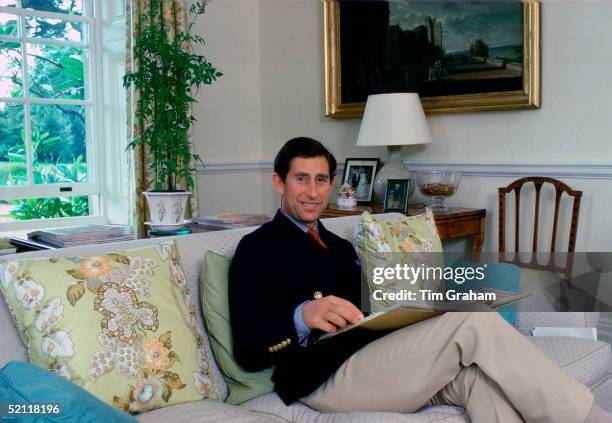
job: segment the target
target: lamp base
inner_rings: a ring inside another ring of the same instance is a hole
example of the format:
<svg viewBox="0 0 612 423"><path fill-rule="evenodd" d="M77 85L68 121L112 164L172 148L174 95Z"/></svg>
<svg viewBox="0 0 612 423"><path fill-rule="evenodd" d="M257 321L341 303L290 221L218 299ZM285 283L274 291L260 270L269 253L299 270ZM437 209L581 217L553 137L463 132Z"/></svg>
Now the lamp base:
<svg viewBox="0 0 612 423"><path fill-rule="evenodd" d="M373 191L374 191L374 201L379 203L384 204L384 199L387 186L387 181L390 179L411 179L410 176L410 172L403 163L401 157L401 146L387 146L389 157L387 161L378 173L375 179ZM411 196L414 190L414 181L410 180L409 187L409 197Z"/></svg>

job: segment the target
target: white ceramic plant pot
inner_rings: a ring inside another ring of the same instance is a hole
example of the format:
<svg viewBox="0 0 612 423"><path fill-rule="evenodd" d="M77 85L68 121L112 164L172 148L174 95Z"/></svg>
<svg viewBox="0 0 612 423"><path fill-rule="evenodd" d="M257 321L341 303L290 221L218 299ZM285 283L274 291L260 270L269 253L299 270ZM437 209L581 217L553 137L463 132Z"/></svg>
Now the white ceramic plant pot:
<svg viewBox="0 0 612 423"><path fill-rule="evenodd" d="M183 223L186 208L186 204L191 192L155 192L147 191L143 193L147 199L152 225L178 225Z"/></svg>

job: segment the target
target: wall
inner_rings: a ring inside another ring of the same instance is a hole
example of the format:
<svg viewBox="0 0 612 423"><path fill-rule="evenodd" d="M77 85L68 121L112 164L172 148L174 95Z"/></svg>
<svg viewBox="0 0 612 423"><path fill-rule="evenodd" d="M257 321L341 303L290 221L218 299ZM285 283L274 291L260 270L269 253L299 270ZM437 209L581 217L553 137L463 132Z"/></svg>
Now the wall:
<svg viewBox="0 0 612 423"><path fill-rule="evenodd" d="M204 36L207 42L203 53L225 74L220 80L205 91L195 109L198 122L194 128L199 150L214 173L203 173L199 179L201 208L204 215L227 210L236 210L271 213L280 205L270 184L272 162L277 151L284 142L295 136L309 136L324 141L342 163L346 157L386 157L385 149L359 149L354 145L359 128L359 120L334 121L325 118L322 106L324 101L323 84L323 44L322 7L317 0L258 0L230 0L211 3L204 18L199 22L196 32ZM237 168L256 169L245 172L226 170Z"/></svg>
<svg viewBox="0 0 612 423"><path fill-rule="evenodd" d="M198 120L193 132L198 152L208 164L226 161L251 161L261 159L260 85L259 46L259 5L252 1L225 1L212 3L204 16L200 18L195 32L205 37L207 42L204 52L212 63L225 74L219 80L199 93L199 102L194 105L194 114ZM262 175L258 172L247 174L212 173L198 179L201 211L204 215L223 210L242 210L248 212L257 212L262 210Z"/></svg>
<svg viewBox="0 0 612 423"><path fill-rule="evenodd" d="M486 208L488 213L485 250L497 249L497 188L525 174L550 174L584 192L577 250L610 250L612 246L607 213L612 207L612 102L608 99L612 89L612 50L603 47L612 36L612 3L604 1L562 1L544 0L542 7L543 24L542 33L542 108L538 110L437 115L428 118L434 142L426 146L404 147L404 159L414 168L432 167L459 168L464 174L461 188L451 204ZM324 118L322 8L318 0L218 0L211 3L196 31L207 38L205 53L225 74L218 83L206 90L195 110L199 120L194 130L200 151L214 173L201 175L199 192L203 215L225 210L272 212L279 203L269 184L271 165L275 153L282 143L293 136L306 135L324 140L342 163L346 157L387 157L382 148L358 148L354 146L359 127L359 120L332 120Z"/></svg>

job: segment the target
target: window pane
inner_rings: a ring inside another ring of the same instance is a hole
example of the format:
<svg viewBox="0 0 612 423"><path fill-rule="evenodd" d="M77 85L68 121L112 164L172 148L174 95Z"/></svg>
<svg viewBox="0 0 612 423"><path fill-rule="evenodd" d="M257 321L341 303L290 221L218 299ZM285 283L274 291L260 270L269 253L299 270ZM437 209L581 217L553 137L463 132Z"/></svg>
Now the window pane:
<svg viewBox="0 0 612 423"><path fill-rule="evenodd" d="M89 215L89 200L88 196L77 196L73 197L60 197L10 200L0 201L0 222L49 218L73 217Z"/></svg>
<svg viewBox="0 0 612 423"><path fill-rule="evenodd" d="M16 15L0 13L0 35L15 36L19 36L18 29L18 19Z"/></svg>
<svg viewBox="0 0 612 423"><path fill-rule="evenodd" d="M85 117L86 110L84 106L53 105L31 105L31 112L33 161L34 183L39 184L67 182L87 182L87 169Z"/></svg>
<svg viewBox="0 0 612 423"><path fill-rule="evenodd" d="M22 7L29 8L37 10L78 15L83 15L83 0L22 0Z"/></svg>
<svg viewBox="0 0 612 423"><path fill-rule="evenodd" d="M83 24L76 22L70 22L57 19L34 17L27 17L25 23L27 37L35 37L49 39L70 41L79 42L83 41Z"/></svg>
<svg viewBox="0 0 612 423"><path fill-rule="evenodd" d="M20 97L22 94L22 87L23 83L21 63L22 62L21 47L18 42L4 41L0 41L0 97Z"/></svg>
<svg viewBox="0 0 612 423"><path fill-rule="evenodd" d="M23 105L6 103L0 102L0 186L27 184L26 156L25 155L24 114Z"/></svg>
<svg viewBox="0 0 612 423"><path fill-rule="evenodd" d="M27 44L27 55L29 79L29 91L31 96L36 97L70 99L84 99L84 49L65 47L48 46L36 44Z"/></svg>

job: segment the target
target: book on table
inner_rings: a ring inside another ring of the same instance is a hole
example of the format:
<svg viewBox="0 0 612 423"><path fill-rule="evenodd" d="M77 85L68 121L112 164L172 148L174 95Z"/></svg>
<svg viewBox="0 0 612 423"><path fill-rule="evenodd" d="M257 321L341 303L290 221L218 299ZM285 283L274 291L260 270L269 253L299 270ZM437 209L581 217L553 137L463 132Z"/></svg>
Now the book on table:
<svg viewBox="0 0 612 423"><path fill-rule="evenodd" d="M530 290L518 293L486 288L477 291L481 293L494 293L496 298L488 301L467 301L445 302L436 303L415 301L395 306L387 310L369 314L362 320L331 333L323 333L314 343L319 343L341 335L348 336L354 331L380 331L387 332L399 329L442 314L447 312L494 311L502 307L513 304L533 294Z"/></svg>

